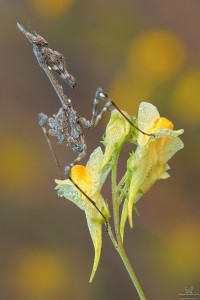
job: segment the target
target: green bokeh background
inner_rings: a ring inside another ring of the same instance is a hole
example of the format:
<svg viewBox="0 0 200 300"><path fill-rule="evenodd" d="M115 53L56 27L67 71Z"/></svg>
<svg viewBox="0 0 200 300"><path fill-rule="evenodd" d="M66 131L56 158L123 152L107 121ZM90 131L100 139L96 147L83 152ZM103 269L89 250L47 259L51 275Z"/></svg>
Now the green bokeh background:
<svg viewBox="0 0 200 300"><path fill-rule="evenodd" d="M103 233L103 248L99 268L92 284L88 283L93 261L93 247L89 236L84 214L69 202L57 198L54 181L57 175L48 147L37 122L37 115L41 111L51 116L61 106L44 73L37 64L30 45L17 28L16 23L21 23L26 29L28 24L49 41L50 47L64 53L70 68L77 80L77 87L73 92L67 85L64 90L72 100L74 106L81 115L90 118L93 97L97 87L101 86L121 108L132 114L137 114L138 104L142 101L148 101L156 105L162 115L172 120L176 129L184 128L185 132L182 138L186 147L170 161L172 178L157 183L139 203L140 217L135 216L134 231L127 228L125 238L126 249L132 263L148 299L179 299L179 294L184 292L185 287L193 287L195 293L200 293L200 263L199 259L200 247L199 230L200 136L200 39L199 35L200 21L200 0L163 1L157 0L98 1L84 0L48 0L0 0L0 57L1 61L0 76L1 123L0 168L0 299L18 300L111 299L139 299L122 264L111 244L106 232ZM85 132L88 145L88 154L98 145L105 128L107 115L97 128ZM63 167L76 157L71 150L64 147L55 147ZM122 165L125 154L124 150L119 172L122 176ZM105 195L109 198L109 184L105 190Z"/></svg>

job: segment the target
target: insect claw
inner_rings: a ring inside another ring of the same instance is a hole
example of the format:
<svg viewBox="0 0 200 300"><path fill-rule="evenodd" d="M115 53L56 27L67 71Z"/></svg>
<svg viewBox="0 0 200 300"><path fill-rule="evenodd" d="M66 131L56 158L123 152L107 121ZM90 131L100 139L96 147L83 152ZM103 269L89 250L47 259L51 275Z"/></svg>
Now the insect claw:
<svg viewBox="0 0 200 300"><path fill-rule="evenodd" d="M95 98L99 101L104 100L108 98L108 95L104 92L102 88L99 87L96 92Z"/></svg>
<svg viewBox="0 0 200 300"><path fill-rule="evenodd" d="M73 75L69 73L67 77L66 75L66 78L63 79L66 79L67 83L71 86L72 89L74 89L76 85L76 81Z"/></svg>
<svg viewBox="0 0 200 300"><path fill-rule="evenodd" d="M66 166L64 169L64 175L67 176L70 174L71 166Z"/></svg>
<svg viewBox="0 0 200 300"><path fill-rule="evenodd" d="M41 113L38 114L38 118L39 124L40 126L44 126L47 125L48 121L48 118L46 114L45 116L45 114L41 112Z"/></svg>

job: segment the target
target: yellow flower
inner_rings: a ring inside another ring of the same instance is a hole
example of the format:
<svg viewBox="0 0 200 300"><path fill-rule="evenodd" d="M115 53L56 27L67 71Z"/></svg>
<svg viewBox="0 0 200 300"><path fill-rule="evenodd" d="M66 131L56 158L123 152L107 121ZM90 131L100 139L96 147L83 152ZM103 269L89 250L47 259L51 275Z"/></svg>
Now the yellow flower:
<svg viewBox="0 0 200 300"><path fill-rule="evenodd" d="M104 159L103 159L101 168L103 169L107 164L111 161L113 153L116 151L120 151L122 146L129 136L130 132L130 123L126 120L122 114L120 114L118 110L114 109L111 113L111 116L108 124L106 128L105 136L103 142L103 143L105 147ZM130 117L126 112L122 111L126 116L126 117L130 119Z"/></svg>
<svg viewBox="0 0 200 300"><path fill-rule="evenodd" d="M100 192L103 184L105 181L107 176L110 171L110 168L106 168L102 173L100 170L103 158L103 152L99 146L91 155L88 162L86 166L78 165L74 166L71 170L71 177L74 182L89 196L108 221L110 214L107 205L104 200ZM95 254L92 272L89 281L91 282L94 276L97 269L100 257L101 252L102 238L102 224L105 223L105 219L103 217L93 204L81 193L69 179L64 180L54 180L57 184L58 196L63 197L71 201L75 204L81 209L85 211L88 226L93 243L95 252Z"/></svg>
<svg viewBox="0 0 200 300"><path fill-rule="evenodd" d="M134 154L132 153L127 163L127 179L129 183L127 200L126 198L122 212L121 227L121 234L123 239L124 226L128 215L130 226L133 227L132 216L132 210L137 202L146 191L159 179L164 179L169 177L167 171L169 168L167 162L178 150L182 149L184 145L178 136L182 134L183 130L173 131L173 124L167 119L160 116L156 107L149 103L144 102L140 104L138 118L138 125L140 129L147 133L152 133L154 136L149 136L139 133L138 138L138 146Z"/></svg>

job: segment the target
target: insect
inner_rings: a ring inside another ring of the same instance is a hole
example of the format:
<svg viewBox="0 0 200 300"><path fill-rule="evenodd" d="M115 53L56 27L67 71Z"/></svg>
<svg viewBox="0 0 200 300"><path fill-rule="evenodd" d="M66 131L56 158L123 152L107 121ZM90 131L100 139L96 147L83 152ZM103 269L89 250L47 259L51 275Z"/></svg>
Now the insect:
<svg viewBox="0 0 200 300"><path fill-rule="evenodd" d="M64 173L88 199L97 209L105 219L105 218L101 212L96 206L95 202L86 195L73 181L70 176L70 172L71 168L85 156L87 151L87 147L83 131L84 128L88 128L95 127L106 111L110 111L113 107L118 110L131 125L144 134L151 135L144 132L135 126L111 99L109 99L106 93L100 88L97 89L93 102L92 115L91 120L88 120L80 116L73 107L71 101L64 92L63 88L56 79L52 71L56 71L63 80L67 82L70 87L74 88L76 84L76 81L74 77L70 72L67 66L64 56L58 52L49 48L48 43L45 39L34 31L31 33L25 30L21 25L17 23L19 29L26 37L33 46L33 51L41 68L42 68L48 77L55 91L61 102L61 106L57 113L50 117L43 113L39 113L39 124L42 129L57 167L60 178L62 178L59 161L58 160L53 149L49 136L55 136L58 140L59 144L64 144L74 150L78 155L75 160L64 168ZM99 113L97 112L98 104L102 101L107 101ZM48 126L50 130L46 130Z"/></svg>
<svg viewBox="0 0 200 300"><path fill-rule="evenodd" d="M65 167L64 172L65 176L69 174L70 169L86 155L87 147L83 132L83 128L95 127L98 123L104 113L114 107L121 113L132 126L136 127L123 113L114 102L110 99L108 97L101 88L97 89L93 102L92 117L90 121L82 117L75 111L69 98L65 94L62 87L58 82L52 72L52 70L58 73L62 79L66 81L73 89L76 85L76 81L74 77L70 72L67 66L64 56L60 53L49 48L48 43L44 38L35 32L31 33L27 31L19 24L17 24L19 29L23 33L33 46L33 51L39 64L46 73L60 100L62 105L57 114L54 114L53 117L49 117L43 113L39 113L39 123L45 135L58 169L61 178L60 166L52 147L49 136L55 136L58 140L59 144L64 144L72 148L78 155L75 160ZM102 109L98 115L97 113L98 103L105 100L107 101L105 105ZM47 125L50 128L47 132Z"/></svg>

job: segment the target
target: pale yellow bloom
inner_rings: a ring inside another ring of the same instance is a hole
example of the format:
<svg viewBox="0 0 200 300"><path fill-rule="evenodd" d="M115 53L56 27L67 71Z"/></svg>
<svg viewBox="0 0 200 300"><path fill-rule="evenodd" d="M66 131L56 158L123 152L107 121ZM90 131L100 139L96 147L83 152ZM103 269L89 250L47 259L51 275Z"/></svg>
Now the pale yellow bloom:
<svg viewBox="0 0 200 300"><path fill-rule="evenodd" d="M93 200L107 220L109 218L110 214L107 206L100 192L103 184L110 170L108 167L104 172L100 172L100 168L102 163L103 157L103 152L99 146L91 155L89 160L86 166L78 165L74 166L71 170L71 177L74 182ZM64 197L72 202L85 212L88 226L93 243L95 252L95 254L92 272L90 278L90 283L94 276L97 269L100 257L101 252L102 240L102 224L105 223L105 220L95 207L74 185L69 179L64 180L55 180L57 184L58 184L56 188L60 197Z"/></svg>
<svg viewBox="0 0 200 300"><path fill-rule="evenodd" d="M121 227L121 233L123 238L124 227L128 215L130 226L133 227L132 215L132 211L136 203L141 197L157 180L169 177L167 171L169 167L167 163L170 158L179 150L183 148L183 144L178 136L182 134L183 130L173 131L173 124L167 119L160 116L156 107L149 103L144 102L140 104L138 118L138 127L147 133L151 133L155 136L149 136L139 133L138 138L138 146L135 152L131 154L127 164L127 178L130 182L127 199L125 200L122 214Z"/></svg>
<svg viewBox="0 0 200 300"><path fill-rule="evenodd" d="M130 123L126 120L122 114L120 114L118 110L114 109L111 113L111 116L108 124L106 128L105 137L103 143L105 147L105 151L104 156L101 167L102 169L111 161L113 153L116 151L120 151L124 143L127 139L130 133L130 127L131 127ZM129 119L130 117L127 113L123 111L124 115L125 114Z"/></svg>

